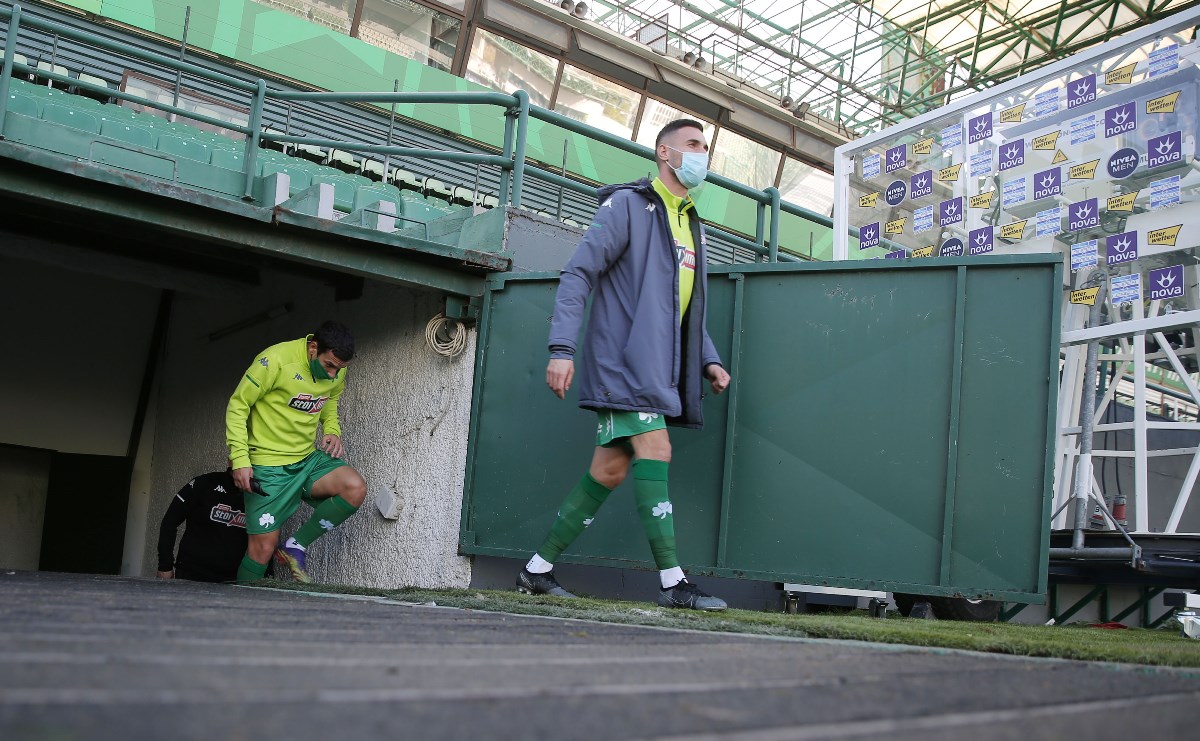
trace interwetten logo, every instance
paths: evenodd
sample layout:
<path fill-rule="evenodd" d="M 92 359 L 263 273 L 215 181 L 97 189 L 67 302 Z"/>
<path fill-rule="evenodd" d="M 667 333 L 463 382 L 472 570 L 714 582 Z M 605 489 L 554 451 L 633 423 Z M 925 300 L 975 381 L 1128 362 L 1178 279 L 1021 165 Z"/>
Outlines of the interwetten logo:
<path fill-rule="evenodd" d="M 971 230 L 969 234 L 968 242 L 970 254 L 975 255 L 984 254 L 993 250 L 993 227 L 988 226 L 979 229 Z"/>
<path fill-rule="evenodd" d="M 907 156 L 906 149 L 906 145 L 902 144 L 895 147 L 888 149 L 886 153 L 885 174 L 893 172 L 902 168 L 906 165 Z"/>
<path fill-rule="evenodd" d="M 1034 192 L 1033 196 L 1035 200 L 1061 194 L 1061 167 L 1055 167 L 1038 173 L 1033 181 Z"/>
<path fill-rule="evenodd" d="M 227 526 L 245 529 L 246 523 L 246 517 L 244 511 L 236 510 L 224 503 L 220 503 L 212 508 L 210 515 L 210 520 Z"/>
<path fill-rule="evenodd" d="M 1078 106 L 1094 101 L 1096 98 L 1096 77 L 1094 73 L 1067 84 L 1068 96 L 1068 109 L 1072 109 Z"/>
<path fill-rule="evenodd" d="M 292 398 L 288 403 L 288 407 L 310 414 L 318 414 L 321 410 L 327 401 L 329 397 L 320 397 L 314 398 L 311 394 L 303 393 Z"/>
<path fill-rule="evenodd" d="M 1136 170 L 1139 160 L 1139 156 L 1136 150 L 1127 147 L 1117 150 L 1109 159 L 1107 165 L 1107 170 L 1110 176 L 1115 179 L 1123 179 L 1129 176 Z"/>
<path fill-rule="evenodd" d="M 991 137 L 993 132 L 993 117 L 991 112 L 970 119 L 968 123 L 968 143 L 975 143 Z"/>
<path fill-rule="evenodd" d="M 941 202 L 939 206 L 939 222 L 940 226 L 946 226 L 950 224 L 961 222 L 963 218 L 963 199 L 961 196 Z"/>
<path fill-rule="evenodd" d="M 1105 111 L 1105 138 L 1119 135 L 1132 130 L 1136 127 L 1136 106 L 1132 101 L 1127 104 L 1110 108 Z"/>
<path fill-rule="evenodd" d="M 1165 299 L 1183 296 L 1183 265 L 1175 265 L 1151 271 L 1149 276 L 1150 300 Z"/>
<path fill-rule="evenodd" d="M 1010 143 L 1001 147 L 1000 156 L 999 170 L 1004 171 L 1024 164 L 1025 146 L 1025 141 L 1022 139 Z"/>
<path fill-rule="evenodd" d="M 910 191 L 909 198 L 915 199 L 931 195 L 932 191 L 932 171 L 928 170 L 914 175 L 910 178 Z"/>
<path fill-rule="evenodd" d="M 889 185 L 885 192 L 885 199 L 888 204 L 894 206 L 899 205 L 904 199 L 907 193 L 907 187 L 904 180 L 896 180 Z"/>
<path fill-rule="evenodd" d="M 1162 136 L 1150 138 L 1147 143 L 1147 168 L 1152 168 L 1182 162 L 1181 141 L 1181 131 L 1175 131 Z"/>
<path fill-rule="evenodd" d="M 1092 198 L 1086 200 L 1070 204 L 1068 208 L 1068 230 L 1073 231 L 1099 226 L 1099 215 L 1097 199 Z"/>
<path fill-rule="evenodd" d="M 860 242 L 859 249 L 865 249 L 871 247 L 878 246 L 880 236 L 879 221 L 862 227 L 859 234 Z"/>
<path fill-rule="evenodd" d="M 953 257 L 962 256 L 964 252 L 964 245 L 961 239 L 956 238 L 952 238 L 942 244 L 940 250 L 940 256 L 945 257 Z"/>
<path fill-rule="evenodd" d="M 1137 259 L 1137 231 L 1130 231 L 1106 237 L 1106 261 L 1109 266 L 1130 262 Z"/>

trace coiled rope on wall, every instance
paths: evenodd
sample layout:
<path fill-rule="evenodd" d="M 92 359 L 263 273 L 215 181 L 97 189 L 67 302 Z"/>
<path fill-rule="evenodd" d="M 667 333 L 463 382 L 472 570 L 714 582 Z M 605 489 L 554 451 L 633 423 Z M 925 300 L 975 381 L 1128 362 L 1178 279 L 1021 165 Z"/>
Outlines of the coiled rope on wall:
<path fill-rule="evenodd" d="M 425 338 L 427 343 L 434 352 L 445 357 L 453 358 L 463 353 L 467 346 L 468 330 L 465 324 L 448 318 L 440 312 L 428 322 L 425 329 Z"/>

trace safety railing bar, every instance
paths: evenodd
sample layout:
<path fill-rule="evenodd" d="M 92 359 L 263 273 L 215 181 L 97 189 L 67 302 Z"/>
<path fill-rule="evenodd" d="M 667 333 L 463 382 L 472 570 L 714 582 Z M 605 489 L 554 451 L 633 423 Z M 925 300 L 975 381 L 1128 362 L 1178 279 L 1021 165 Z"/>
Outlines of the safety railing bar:
<path fill-rule="evenodd" d="M 25 12 L 18 3 L 10 9 L 0 8 L 0 16 L 11 18 L 15 12 L 20 14 L 20 24 L 22 28 L 34 27 L 53 32 L 61 36 L 83 42 L 95 47 L 144 60 L 172 69 L 181 70 L 190 74 L 215 81 L 246 92 L 254 92 L 257 84 L 248 82 L 155 52 L 112 41 L 101 36 L 84 31 L 50 20 L 45 20 Z"/>
<path fill-rule="evenodd" d="M 308 102 L 386 103 L 435 104 L 482 104 L 509 107 L 517 105 L 516 96 L 501 93 L 489 92 L 400 92 L 391 91 L 371 92 L 299 92 L 275 90 L 268 90 L 267 98 L 271 99 Z"/>
<path fill-rule="evenodd" d="M 272 132 L 263 132 L 259 135 L 263 140 L 285 143 L 303 144 L 315 147 L 393 155 L 485 164 L 503 167 L 511 167 L 513 162 L 504 159 L 501 155 L 443 150 L 436 150 L 381 144 L 376 145 L 363 143 L 283 134 L 276 134 Z"/>

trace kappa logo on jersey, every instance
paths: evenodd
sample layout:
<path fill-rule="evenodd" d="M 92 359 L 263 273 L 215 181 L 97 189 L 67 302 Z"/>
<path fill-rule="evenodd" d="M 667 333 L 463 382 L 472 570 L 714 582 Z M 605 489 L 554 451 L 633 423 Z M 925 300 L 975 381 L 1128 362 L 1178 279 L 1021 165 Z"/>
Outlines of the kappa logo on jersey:
<path fill-rule="evenodd" d="M 298 381 L 303 381 L 303 376 L 302 376 L 299 373 L 295 374 L 294 379 Z"/>
<path fill-rule="evenodd" d="M 258 360 L 258 363 L 264 367 L 268 367 L 269 363 L 267 357 L 263 357 Z"/>
<path fill-rule="evenodd" d="M 648 203 L 645 210 L 651 212 L 655 211 L 655 204 L 653 203 Z"/>
<path fill-rule="evenodd" d="M 320 412 L 327 401 L 329 397 L 318 397 L 314 398 L 311 394 L 301 393 L 289 400 L 288 407 L 310 414 L 316 414 Z"/>
<path fill-rule="evenodd" d="M 231 527 L 237 527 L 243 529 L 246 527 L 246 516 L 244 512 L 239 510 L 234 509 L 226 504 L 223 503 L 215 505 L 210 512 L 210 520 Z"/>

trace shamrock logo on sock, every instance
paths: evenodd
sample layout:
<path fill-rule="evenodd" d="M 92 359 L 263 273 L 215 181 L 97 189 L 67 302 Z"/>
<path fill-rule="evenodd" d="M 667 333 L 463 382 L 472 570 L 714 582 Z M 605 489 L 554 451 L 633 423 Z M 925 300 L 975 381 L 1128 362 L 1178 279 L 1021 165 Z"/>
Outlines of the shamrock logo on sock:
<path fill-rule="evenodd" d="M 322 528 L 328 531 L 334 529 L 334 524 L 330 521 L 326 519 L 322 519 L 318 522 Z"/>
<path fill-rule="evenodd" d="M 588 518 L 583 521 L 583 523 L 584 527 L 588 527 L 594 521 L 594 517 L 592 518 Z"/>
<path fill-rule="evenodd" d="M 652 516 L 665 520 L 666 516 L 673 512 L 673 504 L 669 501 L 663 501 L 656 505 L 652 510 Z"/>
<path fill-rule="evenodd" d="M 267 527 L 274 524 L 275 520 L 274 516 L 269 513 L 265 513 L 259 517 L 259 525 L 263 527 Z"/>

